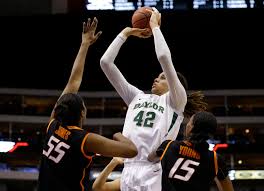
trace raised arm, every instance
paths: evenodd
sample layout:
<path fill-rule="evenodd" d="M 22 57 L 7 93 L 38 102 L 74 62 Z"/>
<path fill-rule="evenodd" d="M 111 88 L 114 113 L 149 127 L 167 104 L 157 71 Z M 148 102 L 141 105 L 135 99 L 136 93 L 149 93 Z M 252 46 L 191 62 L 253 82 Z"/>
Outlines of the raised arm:
<path fill-rule="evenodd" d="M 114 157 L 111 161 L 98 176 L 93 184 L 93 185 L 92 189 L 95 191 L 120 191 L 120 180 L 119 178 L 113 181 L 107 182 L 107 179 L 109 175 L 114 169 L 117 165 L 122 164 L 123 164 L 124 159 L 122 158 Z"/>
<path fill-rule="evenodd" d="M 103 71 L 115 89 L 125 102 L 128 105 L 138 93 L 143 92 L 137 88 L 129 83 L 127 81 L 119 70 L 114 63 L 115 58 L 118 54 L 121 47 L 129 36 L 134 34 L 131 33 L 136 30 L 136 32 L 140 33 L 146 31 L 143 29 L 132 29 L 128 27 L 127 27 L 119 34 L 118 35 L 110 45 L 102 57 L 100 61 L 100 65 Z"/>
<path fill-rule="evenodd" d="M 75 59 L 72 69 L 71 74 L 65 87 L 60 97 L 65 94 L 70 93 L 77 93 L 80 87 L 82 80 L 85 62 L 86 57 L 88 49 L 98 38 L 101 34 L 102 33 L 101 31 L 95 34 L 98 22 L 97 18 L 94 18 L 92 22 L 90 18 L 88 18 L 87 23 L 83 22 L 82 41 L 79 50 L 79 51 Z M 51 118 L 53 117 L 53 113 L 52 111 Z"/>
<path fill-rule="evenodd" d="M 89 133 L 85 141 L 84 147 L 83 148 L 86 154 L 87 153 L 97 153 L 106 156 L 112 157 L 116 157 L 131 158 L 136 156 L 137 154 L 137 149 L 133 142 L 128 139 L 125 137 L 120 133 L 116 133 L 113 138 L 115 139 L 113 140 L 109 139 L 97 134 L 91 133 Z"/>
<path fill-rule="evenodd" d="M 98 22 L 97 18 L 94 18 L 92 23 L 90 17 L 87 22 L 88 23 L 83 22 L 82 40 L 81 45 L 79 49 L 79 51 L 75 59 L 69 79 L 67 84 L 62 93 L 62 95 L 68 93 L 77 93 L 81 84 L 82 80 L 85 62 L 86 57 L 88 49 L 98 38 L 101 34 L 102 33 L 101 31 L 96 34 L 95 33 L 97 26 Z"/>
<path fill-rule="evenodd" d="M 160 23 L 161 15 L 154 7 L 152 13 L 150 20 L 150 25 L 154 37 L 155 49 L 157 56 L 158 59 L 165 74 L 166 78 L 168 82 L 169 90 L 170 101 L 173 107 L 179 111 L 183 112 L 185 106 L 187 102 L 187 97 L 186 92 L 178 77 L 172 62 L 171 54 L 168 46 L 162 33 L 160 29 Z"/>

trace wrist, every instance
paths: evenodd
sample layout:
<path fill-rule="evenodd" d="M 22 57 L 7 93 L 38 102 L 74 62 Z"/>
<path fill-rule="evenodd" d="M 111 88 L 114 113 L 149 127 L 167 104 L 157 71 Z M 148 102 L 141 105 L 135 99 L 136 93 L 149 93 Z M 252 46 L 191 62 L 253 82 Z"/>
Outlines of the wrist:
<path fill-rule="evenodd" d="M 152 25 L 151 27 L 152 31 L 160 29 L 160 26 L 155 24 L 156 25 Z"/>
<path fill-rule="evenodd" d="M 131 28 L 130 27 L 126 27 L 126 28 L 122 30 L 120 34 L 121 38 L 123 38 L 125 41 L 131 34 Z"/>
<path fill-rule="evenodd" d="M 127 35 L 122 32 L 121 33 L 120 32 L 118 36 L 123 40 L 126 41 L 126 39 L 129 37 Z"/>
<path fill-rule="evenodd" d="M 88 42 L 81 42 L 81 46 L 88 47 L 90 46 L 90 43 Z"/>
<path fill-rule="evenodd" d="M 117 166 L 119 164 L 117 160 L 113 159 L 112 159 L 110 163 L 114 166 Z"/>

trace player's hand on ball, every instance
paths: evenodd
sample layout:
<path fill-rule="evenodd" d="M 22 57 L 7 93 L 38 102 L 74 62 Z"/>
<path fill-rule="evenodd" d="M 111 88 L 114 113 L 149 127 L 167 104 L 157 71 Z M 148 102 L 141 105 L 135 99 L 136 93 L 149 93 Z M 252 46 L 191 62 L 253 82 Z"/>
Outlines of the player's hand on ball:
<path fill-rule="evenodd" d="M 82 41 L 83 44 L 90 44 L 90 45 L 94 43 L 99 37 L 102 33 L 102 31 L 99 31 L 99 32 L 95 34 L 96 29 L 97 27 L 98 21 L 96 17 L 94 17 L 92 22 L 90 18 L 89 17 L 86 23 L 84 21 L 83 24 Z"/>
<path fill-rule="evenodd" d="M 147 10 L 151 12 L 152 12 L 150 19 L 150 26 L 152 30 L 154 27 L 159 27 L 161 24 L 161 13 L 159 13 L 159 11 L 154 7 L 152 7 L 152 10 Z"/>
<path fill-rule="evenodd" d="M 126 37 L 128 37 L 132 35 L 132 36 L 136 36 L 140 38 L 149 38 L 152 34 L 151 30 L 148 28 L 143 29 L 137 28 L 126 27 L 122 32 Z"/>

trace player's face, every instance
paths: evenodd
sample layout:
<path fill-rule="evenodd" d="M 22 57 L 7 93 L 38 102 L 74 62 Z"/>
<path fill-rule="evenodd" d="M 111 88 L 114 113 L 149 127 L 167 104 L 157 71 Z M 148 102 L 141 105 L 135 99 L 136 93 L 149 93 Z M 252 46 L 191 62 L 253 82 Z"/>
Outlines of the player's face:
<path fill-rule="evenodd" d="M 167 80 L 164 73 L 162 72 L 157 78 L 156 77 L 152 86 L 151 92 L 154 94 L 158 95 L 162 95 L 167 92 L 169 91 Z"/>
<path fill-rule="evenodd" d="M 190 119 L 186 126 L 185 135 L 187 137 L 188 137 L 193 127 L 193 120 L 194 114 Z"/>

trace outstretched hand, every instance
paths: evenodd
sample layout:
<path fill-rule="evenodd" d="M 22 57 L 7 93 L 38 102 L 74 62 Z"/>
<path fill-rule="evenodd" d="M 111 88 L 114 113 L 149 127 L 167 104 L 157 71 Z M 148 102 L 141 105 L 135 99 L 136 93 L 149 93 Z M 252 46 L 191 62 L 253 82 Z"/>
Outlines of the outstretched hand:
<path fill-rule="evenodd" d="M 122 33 L 127 37 L 132 36 L 130 35 L 135 36 L 141 38 L 149 38 L 152 34 L 151 30 L 148 28 L 143 29 L 137 28 L 125 27 L 127 28 L 123 29 Z"/>
<path fill-rule="evenodd" d="M 82 41 L 82 43 L 87 43 L 91 45 L 95 42 L 96 42 L 96 41 L 102 33 L 102 31 L 99 31 L 99 32 L 95 34 L 96 29 L 97 27 L 98 21 L 96 17 L 94 17 L 92 22 L 90 18 L 89 17 L 86 23 L 84 21 L 83 24 Z"/>

